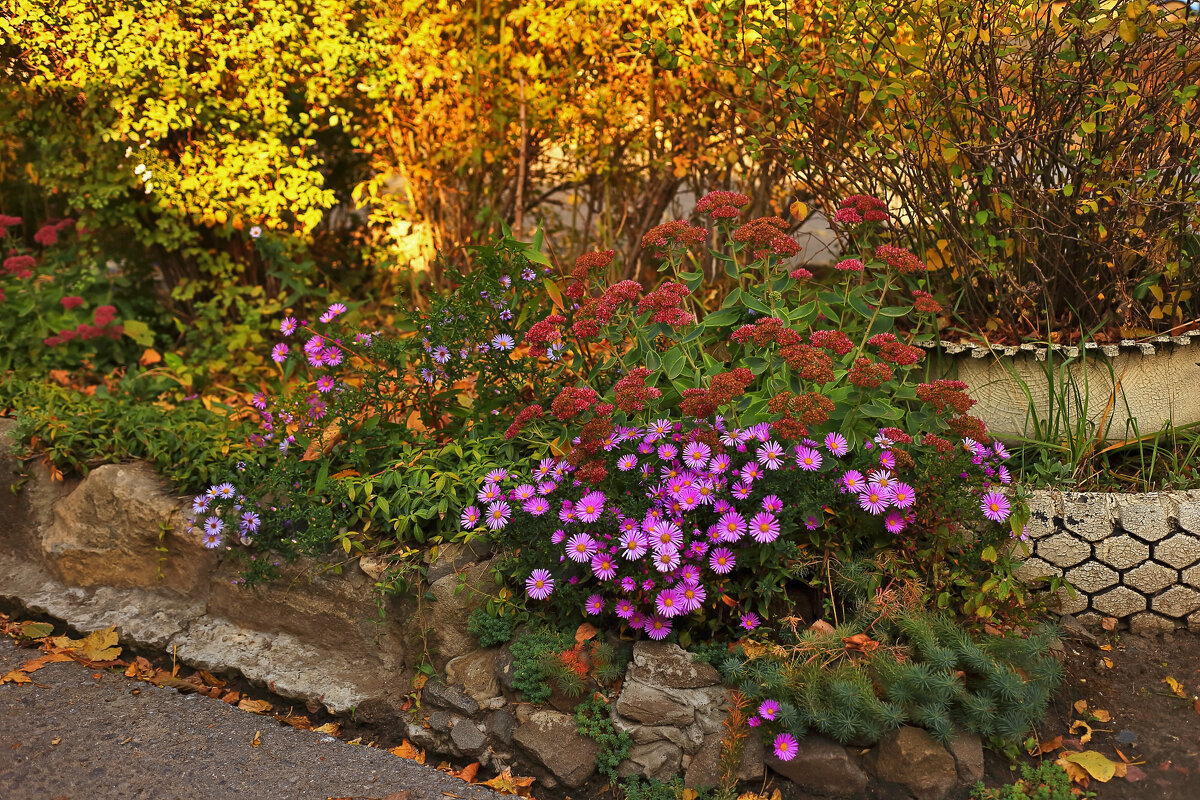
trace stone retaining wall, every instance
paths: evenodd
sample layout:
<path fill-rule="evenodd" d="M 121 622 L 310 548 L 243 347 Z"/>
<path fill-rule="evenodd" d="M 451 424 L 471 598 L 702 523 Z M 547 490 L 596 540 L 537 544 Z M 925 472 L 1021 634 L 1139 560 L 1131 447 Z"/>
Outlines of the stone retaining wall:
<path fill-rule="evenodd" d="M 1114 617 L 1137 632 L 1169 631 L 1183 626 L 1200 631 L 1200 491 L 1135 494 L 1086 493 L 1038 491 L 1030 498 L 1029 555 L 1017 574 L 1028 581 L 1061 575 L 1076 589 L 1075 597 L 1063 591 L 1056 599 L 1060 612 L 1077 616 L 1086 623 L 1098 623 L 1102 617 Z"/>

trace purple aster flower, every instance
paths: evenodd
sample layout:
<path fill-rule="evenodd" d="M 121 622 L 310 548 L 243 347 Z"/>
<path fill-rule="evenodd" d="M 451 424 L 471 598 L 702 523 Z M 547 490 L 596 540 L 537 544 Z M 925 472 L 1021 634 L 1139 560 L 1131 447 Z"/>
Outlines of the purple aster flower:
<path fill-rule="evenodd" d="M 279 328 L 281 333 L 285 336 L 289 336 L 293 334 L 297 327 L 297 322 L 294 318 L 289 316 L 284 318 L 281 322 Z"/>
<path fill-rule="evenodd" d="M 531 484 L 526 483 L 518 485 L 513 491 L 512 494 L 513 499 L 526 500 L 533 498 L 537 493 L 536 487 Z"/>
<path fill-rule="evenodd" d="M 325 366 L 337 366 L 342 362 L 343 358 L 342 351 L 336 347 L 325 347 L 321 352 L 321 364 Z"/>
<path fill-rule="evenodd" d="M 719 529 L 720 541 L 725 542 L 738 542 L 746 530 L 746 521 L 741 515 L 734 511 L 729 511 L 722 515 L 718 520 L 717 524 Z"/>
<path fill-rule="evenodd" d="M 856 470 L 848 470 L 842 475 L 841 482 L 842 486 L 845 492 L 857 493 L 863 489 L 866 483 L 862 473 Z"/>
<path fill-rule="evenodd" d="M 486 482 L 477 494 L 477 500 L 484 503 L 496 501 L 502 497 L 504 493 L 496 483 Z"/>
<path fill-rule="evenodd" d="M 775 495 L 768 495 L 762 499 L 762 507 L 764 511 L 771 513 L 777 513 L 782 510 L 783 504 L 779 497 Z"/>
<path fill-rule="evenodd" d="M 761 623 L 757 615 L 752 612 L 748 612 L 741 615 L 740 627 L 748 631 L 751 631 L 758 627 Z"/>
<path fill-rule="evenodd" d="M 261 411 L 266 409 L 267 403 L 265 394 L 261 392 L 256 392 L 251 399 L 251 405 L 255 408 Z"/>
<path fill-rule="evenodd" d="M 535 569 L 531 573 L 526 582 L 527 595 L 531 598 L 537 600 L 543 600 L 550 596 L 554 587 L 554 581 L 548 570 L 542 569 Z"/>
<path fill-rule="evenodd" d="M 685 464 L 690 468 L 699 470 L 704 468 L 707 464 L 711 455 L 711 448 L 702 442 L 693 442 L 684 447 L 683 454 Z"/>
<path fill-rule="evenodd" d="M 654 421 L 648 427 L 645 439 L 646 442 L 654 442 L 666 436 L 672 431 L 674 425 L 668 420 L 660 419 Z"/>
<path fill-rule="evenodd" d="M 657 594 L 655 603 L 657 611 L 664 617 L 668 618 L 676 616 L 684 612 L 683 606 L 676 592 L 672 589 L 664 589 Z"/>
<path fill-rule="evenodd" d="M 1011 474 L 1009 470 L 1006 466 L 1001 465 L 997 469 L 997 476 L 1000 482 L 1004 485 L 1010 484 L 1011 480 Z"/>
<path fill-rule="evenodd" d="M 889 487 L 889 503 L 899 509 L 905 509 L 911 506 L 915 501 L 915 491 L 912 486 L 902 482 L 898 482 Z"/>
<path fill-rule="evenodd" d="M 798 750 L 798 743 L 794 736 L 788 733 L 780 733 L 775 738 L 773 744 L 774 755 L 781 761 L 789 761 L 796 757 Z"/>
<path fill-rule="evenodd" d="M 574 510 L 580 521 L 587 523 L 591 523 L 597 521 L 603 511 L 605 501 L 605 497 L 603 493 L 599 491 L 591 491 L 584 495 L 574 506 Z"/>
<path fill-rule="evenodd" d="M 758 711 L 759 716 L 768 721 L 774 721 L 779 711 L 780 706 L 778 702 L 774 700 L 765 700 L 760 705 Z"/>
<path fill-rule="evenodd" d="M 721 453 L 713 457 L 709 465 L 709 471 L 717 475 L 728 470 L 731 464 L 731 459 L 727 454 Z"/>
<path fill-rule="evenodd" d="M 660 572 L 669 572 L 675 569 L 679 566 L 681 559 L 678 550 L 668 547 L 656 551 L 653 559 L 656 570 Z"/>
<path fill-rule="evenodd" d="M 617 462 L 618 470 L 627 472 L 635 469 L 638 465 L 638 461 L 636 456 L 632 454 L 627 454 L 620 457 Z"/>
<path fill-rule="evenodd" d="M 635 608 L 629 600 L 621 600 L 616 603 L 614 611 L 619 618 L 627 620 L 631 618 L 635 612 Z"/>
<path fill-rule="evenodd" d="M 881 466 L 888 469 L 894 469 L 896 462 L 895 455 L 889 450 L 884 450 L 879 453 L 878 460 Z"/>
<path fill-rule="evenodd" d="M 223 482 L 215 487 L 214 495 L 213 496 L 219 499 L 228 499 L 234 497 L 236 494 L 236 489 L 230 482 Z"/>
<path fill-rule="evenodd" d="M 597 544 L 593 538 L 585 533 L 577 533 L 568 540 L 566 552 L 567 557 L 578 563 L 586 563 L 590 561 L 597 548 Z"/>
<path fill-rule="evenodd" d="M 657 641 L 664 639 L 671 633 L 671 625 L 670 621 L 658 615 L 654 615 L 645 622 L 644 628 L 650 638 Z"/>
<path fill-rule="evenodd" d="M 754 462 L 747 462 L 738 473 L 743 483 L 748 485 L 753 483 L 757 479 L 762 476 L 762 469 L 758 463 Z"/>
<path fill-rule="evenodd" d="M 511 350 L 515 345 L 515 340 L 510 334 L 498 334 L 491 339 L 491 346 L 497 349 L 504 351 Z"/>
<path fill-rule="evenodd" d="M 998 458 L 1003 459 L 1009 458 L 1009 453 L 1001 442 L 995 441 L 992 448 L 993 452 Z"/>
<path fill-rule="evenodd" d="M 463 510 L 460 518 L 461 526 L 468 531 L 474 529 L 479 522 L 481 517 L 480 511 L 477 506 L 472 505 Z"/>
<path fill-rule="evenodd" d="M 443 345 L 439 345 L 432 350 L 432 358 L 436 363 L 444 365 L 451 359 L 451 354 L 448 348 Z"/>
<path fill-rule="evenodd" d="M 751 715 L 747 721 L 747 725 L 752 728 L 761 726 L 762 721 L 757 715 Z"/>
<path fill-rule="evenodd" d="M 333 377 L 328 375 L 321 375 L 316 382 L 316 387 L 319 392 L 326 393 L 330 391 L 334 386 L 335 382 Z"/>
<path fill-rule="evenodd" d="M 507 502 L 500 500 L 489 504 L 487 514 L 487 527 L 493 531 L 502 529 L 508 522 L 511 509 Z"/>
<path fill-rule="evenodd" d="M 561 544 L 566 538 L 566 533 L 563 529 L 559 528 L 552 533 L 550 539 L 551 543 L 555 545 Z"/>
<path fill-rule="evenodd" d="M 709 565 L 713 572 L 720 575 L 725 575 L 732 571 L 736 564 L 736 559 L 732 551 L 726 548 L 722 547 L 713 550 L 709 557 Z"/>
<path fill-rule="evenodd" d="M 702 502 L 701 492 L 696 487 L 687 487 L 678 493 L 677 501 L 683 511 L 691 511 L 698 507 Z"/>
<path fill-rule="evenodd" d="M 680 569 L 678 573 L 678 577 L 682 582 L 689 583 L 695 583 L 699 582 L 701 575 L 699 568 L 695 565 L 691 564 L 684 564 Z"/>
<path fill-rule="evenodd" d="M 289 351 L 288 345 L 284 343 L 278 343 L 272 348 L 271 357 L 274 362 L 278 364 L 283 363 L 287 358 Z"/>
<path fill-rule="evenodd" d="M 888 490 L 875 483 L 870 483 L 859 495 L 859 503 L 861 508 L 874 515 L 882 513 L 887 507 Z"/>
<path fill-rule="evenodd" d="M 550 510 L 550 503 L 541 497 L 536 497 L 525 501 L 522 507 L 525 512 L 533 516 L 538 517 L 542 516 Z"/>
<path fill-rule="evenodd" d="M 771 514 L 764 512 L 760 512 L 753 517 L 750 522 L 750 535 L 759 543 L 769 543 L 778 538 L 780 531 L 778 520 Z"/>
<path fill-rule="evenodd" d="M 261 521 L 259 515 L 250 511 L 248 511 L 242 514 L 239 526 L 244 532 L 251 533 L 257 531 L 260 526 Z"/>
<path fill-rule="evenodd" d="M 628 576 L 621 579 L 621 588 L 627 592 L 633 592 L 637 587 L 637 581 L 633 578 Z"/>
<path fill-rule="evenodd" d="M 802 471 L 814 471 L 820 468 L 823 461 L 823 457 L 815 448 L 808 446 L 797 446 L 795 449 L 795 463 Z"/>
<path fill-rule="evenodd" d="M 783 447 L 774 441 L 766 441 L 763 445 L 758 448 L 755 456 L 758 463 L 768 470 L 775 470 L 782 466 L 783 460 Z"/>
<path fill-rule="evenodd" d="M 213 516 L 208 516 L 203 524 L 204 531 L 209 534 L 220 535 L 224 528 L 224 523 L 219 517 Z"/>
<path fill-rule="evenodd" d="M 669 461 L 675 458 L 678 454 L 678 450 L 674 445 L 668 444 L 662 444 L 657 449 L 657 454 L 661 461 Z"/>
<path fill-rule="evenodd" d="M 895 534 L 902 532 L 906 526 L 906 520 L 901 511 L 892 511 L 886 516 L 884 521 L 885 529 L 889 532 Z"/>
<path fill-rule="evenodd" d="M 1010 513 L 1011 507 L 1009 500 L 1005 495 L 999 492 L 993 491 L 983 495 L 980 502 L 980 508 L 986 518 L 992 521 L 998 522 L 1002 522 L 1007 519 Z"/>
<path fill-rule="evenodd" d="M 735 499 L 744 500 L 750 496 L 751 490 L 751 486 L 745 482 L 738 482 L 733 485 L 730 490 Z"/>
<path fill-rule="evenodd" d="M 599 594 L 593 594 L 586 599 L 585 610 L 588 615 L 597 615 L 602 613 L 604 608 L 604 600 Z"/>
<path fill-rule="evenodd" d="M 706 597 L 706 592 L 703 586 L 694 582 L 682 582 L 675 587 L 675 591 L 680 603 L 683 613 L 690 613 L 700 608 Z"/>
<path fill-rule="evenodd" d="M 596 577 L 602 580 L 610 580 L 616 576 L 617 566 L 614 558 L 608 554 L 601 553 L 596 555 L 592 560 L 591 565 L 592 570 Z"/>
<path fill-rule="evenodd" d="M 829 432 L 824 439 L 824 445 L 831 455 L 839 458 L 849 452 L 849 448 L 847 440 L 842 434 L 835 432 Z"/>
<path fill-rule="evenodd" d="M 198 495 L 194 497 L 192 508 L 194 514 L 199 514 L 207 510 L 209 506 L 210 498 L 206 495 Z"/>
<path fill-rule="evenodd" d="M 207 530 L 206 529 L 201 538 L 203 546 L 208 549 L 214 549 L 220 547 L 223 541 L 220 533 Z"/>
<path fill-rule="evenodd" d="M 816 514 L 810 514 L 805 515 L 804 522 L 806 529 L 811 530 L 817 529 L 821 523 L 821 518 Z"/>

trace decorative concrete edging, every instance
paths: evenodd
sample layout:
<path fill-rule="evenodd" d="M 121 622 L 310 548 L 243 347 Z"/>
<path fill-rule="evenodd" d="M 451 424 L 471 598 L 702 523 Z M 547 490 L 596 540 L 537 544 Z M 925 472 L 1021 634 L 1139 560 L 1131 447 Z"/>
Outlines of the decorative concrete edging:
<path fill-rule="evenodd" d="M 1016 573 L 1027 582 L 1061 575 L 1076 591 L 1074 598 L 1064 591 L 1055 599 L 1061 613 L 1076 615 L 1084 623 L 1098 623 L 1102 617 L 1114 617 L 1137 633 L 1168 631 L 1185 626 L 1194 631 L 1200 630 L 1200 491 L 1127 494 L 1034 491 L 1029 499 L 1029 556 Z"/>

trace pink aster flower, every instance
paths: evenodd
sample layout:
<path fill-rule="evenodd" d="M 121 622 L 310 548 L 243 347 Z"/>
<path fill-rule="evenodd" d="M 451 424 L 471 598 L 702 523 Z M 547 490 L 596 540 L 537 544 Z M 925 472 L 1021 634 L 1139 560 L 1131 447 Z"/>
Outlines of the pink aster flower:
<path fill-rule="evenodd" d="M 605 501 L 605 497 L 603 493 L 599 491 L 591 491 L 584 495 L 574 506 L 575 512 L 578 516 L 579 520 L 585 523 L 591 523 L 597 521 L 603 511 Z"/>
<path fill-rule="evenodd" d="M 683 511 L 691 511 L 701 505 L 702 500 L 700 491 L 696 488 L 692 487 L 688 487 L 679 492 L 677 500 Z"/>
<path fill-rule="evenodd" d="M 741 515 L 734 511 L 728 511 L 719 518 L 717 523 L 719 530 L 719 541 L 728 542 L 737 542 L 746 531 L 746 521 Z"/>
<path fill-rule="evenodd" d="M 881 466 L 890 470 L 895 468 L 896 462 L 895 455 L 889 450 L 884 450 L 879 453 L 878 461 Z"/>
<path fill-rule="evenodd" d="M 829 452 L 836 457 L 840 457 L 849 452 L 849 448 L 847 440 L 842 434 L 835 432 L 828 433 L 824 440 L 824 445 Z"/>
<path fill-rule="evenodd" d="M 346 311 L 346 307 L 340 303 L 335 303 L 330 305 L 326 311 L 319 318 L 322 323 L 329 323 L 338 316 Z"/>
<path fill-rule="evenodd" d="M 1011 506 L 1007 497 L 1003 494 L 999 492 L 994 491 L 984 494 L 981 499 L 980 507 L 985 517 L 991 521 L 1002 522 L 1008 518 L 1011 510 Z"/>
<path fill-rule="evenodd" d="M 549 571 L 544 569 L 534 569 L 527 579 L 526 584 L 527 593 L 530 598 L 537 600 L 542 600 L 548 598 L 552 592 L 554 587 L 554 580 L 550 575 Z"/>
<path fill-rule="evenodd" d="M 780 733 L 775 738 L 773 744 L 773 751 L 775 756 L 781 761 L 789 761 L 795 758 L 798 751 L 798 743 L 794 736 L 788 733 Z"/>
<path fill-rule="evenodd" d="M 550 510 L 550 506 L 548 501 L 541 497 L 535 497 L 524 502 L 522 507 L 525 512 L 533 516 L 538 517 L 542 516 Z"/>
<path fill-rule="evenodd" d="M 721 453 L 712 458 L 709 468 L 710 472 L 715 474 L 719 474 L 728 470 L 731 464 L 731 459 L 727 454 Z"/>
<path fill-rule="evenodd" d="M 577 533 L 570 538 L 567 543 L 566 554 L 568 558 L 578 563 L 586 563 L 590 561 L 597 548 L 597 545 L 594 539 L 586 533 Z"/>
<path fill-rule="evenodd" d="M 658 447 L 657 450 L 658 457 L 662 460 L 667 461 L 674 459 L 678 453 L 677 449 L 674 445 L 668 444 L 663 444 Z"/>
<path fill-rule="evenodd" d="M 907 522 L 901 511 L 891 511 L 885 518 L 884 524 L 887 531 L 894 534 L 902 532 L 906 526 Z"/>
<path fill-rule="evenodd" d="M 762 718 L 769 721 L 774 721 L 779 711 L 780 706 L 778 702 L 774 700 L 765 700 L 760 705 L 758 711 L 758 715 Z"/>
<path fill-rule="evenodd" d="M 479 522 L 481 518 L 480 510 L 476 506 L 472 505 L 463 510 L 460 519 L 462 527 L 467 530 L 472 530 Z"/>
<path fill-rule="evenodd" d="M 912 486 L 902 482 L 897 482 L 889 488 L 890 495 L 889 500 L 890 504 L 900 509 L 905 509 L 913 505 L 915 501 L 915 491 Z"/>
<path fill-rule="evenodd" d="M 531 484 L 525 483 L 517 486 L 512 493 L 513 498 L 524 501 L 533 498 L 537 492 L 536 487 Z"/>
<path fill-rule="evenodd" d="M 753 481 L 761 477 L 763 473 L 760 465 L 754 462 L 747 462 L 738 473 L 743 483 L 748 485 L 753 483 Z"/>
<path fill-rule="evenodd" d="M 585 604 L 585 610 L 588 615 L 597 615 L 602 613 L 605 605 L 602 597 L 596 593 L 588 597 Z"/>
<path fill-rule="evenodd" d="M 477 492 L 477 501 L 487 503 L 493 502 L 499 499 L 503 496 L 503 492 L 496 483 L 488 482 Z"/>
<path fill-rule="evenodd" d="M 861 508 L 874 515 L 882 513 L 887 507 L 887 490 L 875 483 L 870 483 L 859 495 L 859 503 Z"/>
<path fill-rule="evenodd" d="M 664 589 L 657 594 L 656 601 L 656 609 L 662 616 L 668 618 L 676 616 L 684 612 L 682 605 L 676 593 L 673 589 Z"/>
<path fill-rule="evenodd" d="M 780 527 L 777 519 L 771 514 L 764 512 L 760 512 L 753 517 L 750 522 L 750 534 L 759 543 L 769 543 L 777 539 L 780 533 Z"/>
<path fill-rule="evenodd" d="M 636 456 L 632 454 L 627 454 L 620 457 L 617 462 L 618 470 L 627 472 L 635 469 L 638 465 L 638 461 Z"/>
<path fill-rule="evenodd" d="M 297 327 L 297 322 L 295 318 L 291 317 L 286 317 L 281 322 L 279 328 L 281 333 L 285 336 L 289 336 L 293 334 Z"/>
<path fill-rule="evenodd" d="M 693 469 L 702 469 L 706 466 L 711 455 L 711 448 L 707 445 L 701 442 L 693 442 L 684 447 L 683 452 L 684 461 L 687 466 Z"/>
<path fill-rule="evenodd" d="M 823 461 L 822 455 L 813 447 L 800 445 L 795 448 L 795 460 L 797 467 L 804 471 L 814 471 L 820 468 Z"/>
<path fill-rule="evenodd" d="M 782 510 L 783 504 L 779 497 L 775 495 L 768 495 L 762 499 L 762 507 L 764 511 L 771 513 L 777 513 Z"/>
<path fill-rule="evenodd" d="M 774 441 L 768 441 L 759 447 L 756 453 L 756 461 L 768 470 L 777 470 L 783 463 L 783 447 Z M 744 477 L 745 470 L 742 471 Z"/>
<path fill-rule="evenodd" d="M 739 482 L 733 485 L 730 490 L 735 499 L 744 500 L 750 496 L 751 488 L 747 483 Z"/>
<path fill-rule="evenodd" d="M 666 548 L 656 551 L 654 558 L 654 563 L 656 570 L 663 573 L 672 571 L 679 566 L 681 559 L 678 550 L 671 548 Z"/>
<path fill-rule="evenodd" d="M 502 529 L 508 522 L 511 509 L 507 502 L 500 500 L 500 501 L 489 504 L 487 514 L 487 527 L 493 531 Z"/>
<path fill-rule="evenodd" d="M 671 632 L 671 625 L 670 621 L 658 615 L 654 615 L 645 621 L 644 628 L 648 636 L 653 640 L 661 640 L 666 638 Z"/>
<path fill-rule="evenodd" d="M 842 476 L 841 481 L 844 491 L 849 492 L 860 492 L 864 487 L 866 482 L 861 472 L 854 470 L 847 470 Z"/>
<path fill-rule="evenodd" d="M 601 580 L 610 580 L 616 576 L 617 568 L 615 560 L 611 555 L 602 553 L 597 555 L 592 559 L 591 566 L 593 573 Z"/>
<path fill-rule="evenodd" d="M 283 363 L 287 358 L 289 351 L 288 345 L 284 343 L 278 343 L 273 347 L 271 355 L 272 358 L 275 363 Z"/>
<path fill-rule="evenodd" d="M 720 575 L 725 575 L 732 571 L 736 564 L 736 558 L 731 550 L 722 547 L 714 549 L 709 556 L 709 565 L 713 572 Z"/>
<path fill-rule="evenodd" d="M 615 613 L 619 618 L 627 620 L 631 618 L 635 612 L 635 606 L 628 600 L 621 600 L 616 603 L 614 610 Z"/>
<path fill-rule="evenodd" d="M 748 631 L 751 631 L 758 627 L 761 623 L 757 615 L 752 612 L 748 612 L 741 615 L 740 627 Z"/>
<path fill-rule="evenodd" d="M 674 587 L 684 613 L 690 613 L 700 608 L 706 597 L 706 590 L 700 584 L 693 582 L 682 582 Z"/>
<path fill-rule="evenodd" d="M 316 387 L 319 392 L 324 393 L 331 391 L 335 383 L 333 377 L 326 375 L 321 375 L 316 382 Z"/>

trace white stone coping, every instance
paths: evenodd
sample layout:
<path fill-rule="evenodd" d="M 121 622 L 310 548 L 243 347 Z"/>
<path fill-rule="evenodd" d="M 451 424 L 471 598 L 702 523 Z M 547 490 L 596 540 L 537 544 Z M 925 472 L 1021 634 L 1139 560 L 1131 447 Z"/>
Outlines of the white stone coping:
<path fill-rule="evenodd" d="M 1177 335 L 1158 335 L 1137 339 L 1123 339 L 1117 344 L 1103 344 L 1087 342 L 1080 346 L 1045 343 L 1025 343 L 1016 346 L 1004 345 L 989 345 L 963 341 L 933 340 L 914 341 L 913 345 L 932 350 L 939 349 L 949 355 L 967 355 L 972 358 L 1001 357 L 1010 357 L 1023 353 L 1031 353 L 1039 361 L 1045 361 L 1049 352 L 1053 352 L 1065 358 L 1078 358 L 1081 353 L 1098 353 L 1110 358 L 1136 351 L 1143 355 L 1152 355 L 1160 349 L 1166 349 L 1172 346 L 1188 346 L 1200 340 L 1200 330 Z"/>

